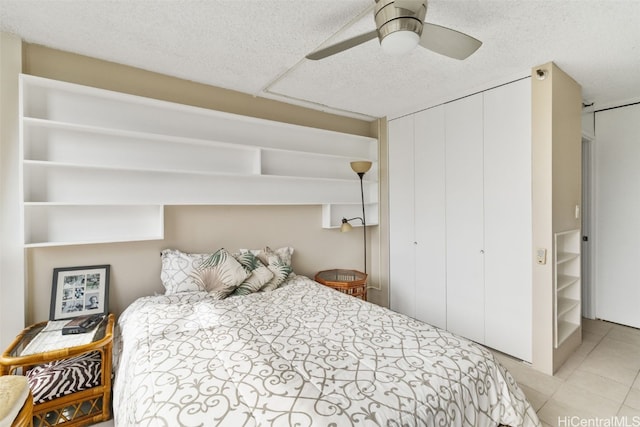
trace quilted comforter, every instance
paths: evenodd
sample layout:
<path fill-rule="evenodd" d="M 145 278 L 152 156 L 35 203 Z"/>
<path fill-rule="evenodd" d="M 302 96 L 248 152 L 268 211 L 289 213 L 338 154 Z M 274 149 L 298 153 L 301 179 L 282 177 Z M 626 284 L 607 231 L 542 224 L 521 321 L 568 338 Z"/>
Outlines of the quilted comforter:
<path fill-rule="evenodd" d="M 203 292 L 144 297 L 134 302 L 119 318 L 113 407 L 116 426 L 428 426 L 538 426 L 540 421 L 512 377 L 485 348 L 442 330 L 389 310 L 340 293 L 302 276 L 296 276 L 277 290 L 215 300 Z"/>

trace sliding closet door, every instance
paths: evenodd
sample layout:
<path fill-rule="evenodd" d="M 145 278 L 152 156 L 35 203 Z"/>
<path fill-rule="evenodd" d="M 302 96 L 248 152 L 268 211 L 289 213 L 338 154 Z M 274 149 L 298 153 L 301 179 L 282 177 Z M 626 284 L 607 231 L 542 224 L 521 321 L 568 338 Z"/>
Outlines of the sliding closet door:
<path fill-rule="evenodd" d="M 389 177 L 389 203 L 390 233 L 389 237 L 390 253 L 390 308 L 395 311 L 415 317 L 416 297 L 415 280 L 416 270 L 414 236 L 414 116 L 412 115 L 390 121 L 388 125 Z"/>
<path fill-rule="evenodd" d="M 532 333 L 532 277 L 531 196 L 531 83 L 529 78 L 484 92 L 484 161 L 485 283 L 485 344 L 526 361 L 531 361 Z"/>
<path fill-rule="evenodd" d="M 415 184 L 415 237 L 416 275 L 416 318 L 438 327 L 446 328 L 446 270 L 445 195 L 445 137 L 444 106 L 439 106 L 415 114 L 414 168 Z"/>
<path fill-rule="evenodd" d="M 449 103 L 445 105 L 446 138 L 446 224 L 447 246 L 446 250 L 447 262 L 447 329 L 478 342 L 484 342 L 484 290 L 483 201 L 483 110 L 482 93 Z"/>
<path fill-rule="evenodd" d="M 640 157 L 640 104 L 596 112 L 595 116 L 596 178 L 595 256 L 596 268 L 596 317 L 622 324 L 640 328 L 640 286 L 638 282 L 638 265 L 640 261 L 640 169 L 637 162 Z"/>

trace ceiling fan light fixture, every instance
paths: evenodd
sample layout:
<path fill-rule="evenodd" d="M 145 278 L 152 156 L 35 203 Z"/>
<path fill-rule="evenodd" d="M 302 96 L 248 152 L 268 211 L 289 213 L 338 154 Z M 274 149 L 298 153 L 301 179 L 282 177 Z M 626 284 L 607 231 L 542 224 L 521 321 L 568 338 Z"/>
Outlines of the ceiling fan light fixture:
<path fill-rule="evenodd" d="M 380 43 L 383 51 L 387 54 L 397 56 L 407 54 L 418 46 L 421 37 L 413 31 L 407 30 L 400 30 L 388 34 L 382 39 Z"/>
<path fill-rule="evenodd" d="M 307 55 L 307 59 L 316 60 L 328 57 L 360 45 L 377 37 L 384 52 L 393 55 L 401 55 L 406 54 L 418 46 L 453 59 L 463 60 L 472 54 L 482 45 L 481 41 L 459 31 L 424 21 L 427 9 L 427 0 L 375 0 L 374 17 L 376 29 L 317 50 Z"/>

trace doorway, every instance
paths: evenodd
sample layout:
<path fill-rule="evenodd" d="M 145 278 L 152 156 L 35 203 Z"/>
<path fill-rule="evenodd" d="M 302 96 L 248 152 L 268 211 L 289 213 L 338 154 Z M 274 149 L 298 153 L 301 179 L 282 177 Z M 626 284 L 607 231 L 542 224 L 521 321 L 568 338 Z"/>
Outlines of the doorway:
<path fill-rule="evenodd" d="M 593 151 L 592 149 L 593 141 L 590 137 L 582 136 L 582 163 L 581 226 L 582 233 L 581 254 L 582 316 L 591 319 L 595 319 L 595 293 L 593 277 L 593 256 L 592 243 L 595 237 L 592 232 L 593 208 L 593 160 Z"/>

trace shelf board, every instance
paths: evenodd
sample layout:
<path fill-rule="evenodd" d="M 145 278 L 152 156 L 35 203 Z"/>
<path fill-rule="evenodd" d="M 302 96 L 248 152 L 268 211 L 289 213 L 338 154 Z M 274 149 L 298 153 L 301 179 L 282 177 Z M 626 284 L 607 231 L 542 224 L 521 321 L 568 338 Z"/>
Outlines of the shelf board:
<path fill-rule="evenodd" d="M 575 259 L 579 257 L 581 255 L 578 253 L 562 252 L 558 252 L 557 255 L 556 263 L 559 264 L 565 263 Z"/>
<path fill-rule="evenodd" d="M 57 129 L 75 132 L 91 133 L 109 136 L 164 142 L 178 144 L 183 144 L 198 145 L 210 147 L 223 147 L 240 151 L 254 151 L 261 150 L 306 155 L 317 157 L 343 159 L 347 162 L 353 160 L 354 156 L 336 154 L 306 149 L 305 145 L 299 146 L 303 149 L 297 150 L 289 148 L 283 148 L 264 146 L 248 143 L 228 142 L 211 139 L 207 139 L 167 135 L 149 132 L 110 128 L 99 126 L 73 123 L 30 117 L 23 117 L 23 122 L 27 128 L 37 127 L 48 129 Z M 377 158 L 368 159 L 377 164 Z"/>
<path fill-rule="evenodd" d="M 34 160 L 23 160 L 24 166 L 31 166 L 47 168 L 77 169 L 110 171 L 117 172 L 130 172 L 189 175 L 206 176 L 216 176 L 235 177 L 239 179 L 254 179 L 285 180 L 301 180 L 322 181 L 345 182 L 352 183 L 356 180 L 348 178 L 339 178 L 304 176 L 279 175 L 252 173 L 243 174 L 241 173 L 211 172 L 173 169 L 136 168 L 130 167 L 118 167 L 94 165 L 69 163 Z M 365 180 L 363 181 L 365 185 L 373 184 L 377 184 L 377 181 Z"/>
<path fill-rule="evenodd" d="M 580 278 L 575 276 L 565 275 L 558 275 L 557 282 L 557 292 L 559 292 L 567 288 L 575 283 L 580 280 Z"/>
<path fill-rule="evenodd" d="M 232 143 L 215 140 L 211 140 L 196 138 L 166 135 L 148 132 L 109 128 L 99 126 L 64 122 L 53 120 L 29 117 L 24 117 L 23 121 L 27 128 L 36 127 L 50 129 L 56 129 L 75 132 L 99 134 L 101 135 L 164 142 L 179 144 L 199 145 L 213 147 L 223 147 L 240 151 L 255 151 L 261 147 L 246 144 Z"/>
<path fill-rule="evenodd" d="M 580 327 L 581 325 L 566 321 L 560 321 L 557 326 L 556 341 L 556 348 L 560 346 L 564 341 Z"/>
<path fill-rule="evenodd" d="M 163 235 L 154 235 L 152 236 L 128 236 L 125 238 L 108 239 L 110 238 L 100 239 L 70 241 L 61 241 L 33 242 L 34 243 L 25 242 L 24 247 L 27 248 L 52 247 L 61 246 L 82 245 L 89 244 L 116 243 L 128 242 L 161 240 L 165 239 Z"/>
<path fill-rule="evenodd" d="M 580 305 L 580 301 L 575 299 L 565 298 L 557 298 L 557 317 L 560 318 L 567 313 Z"/>

